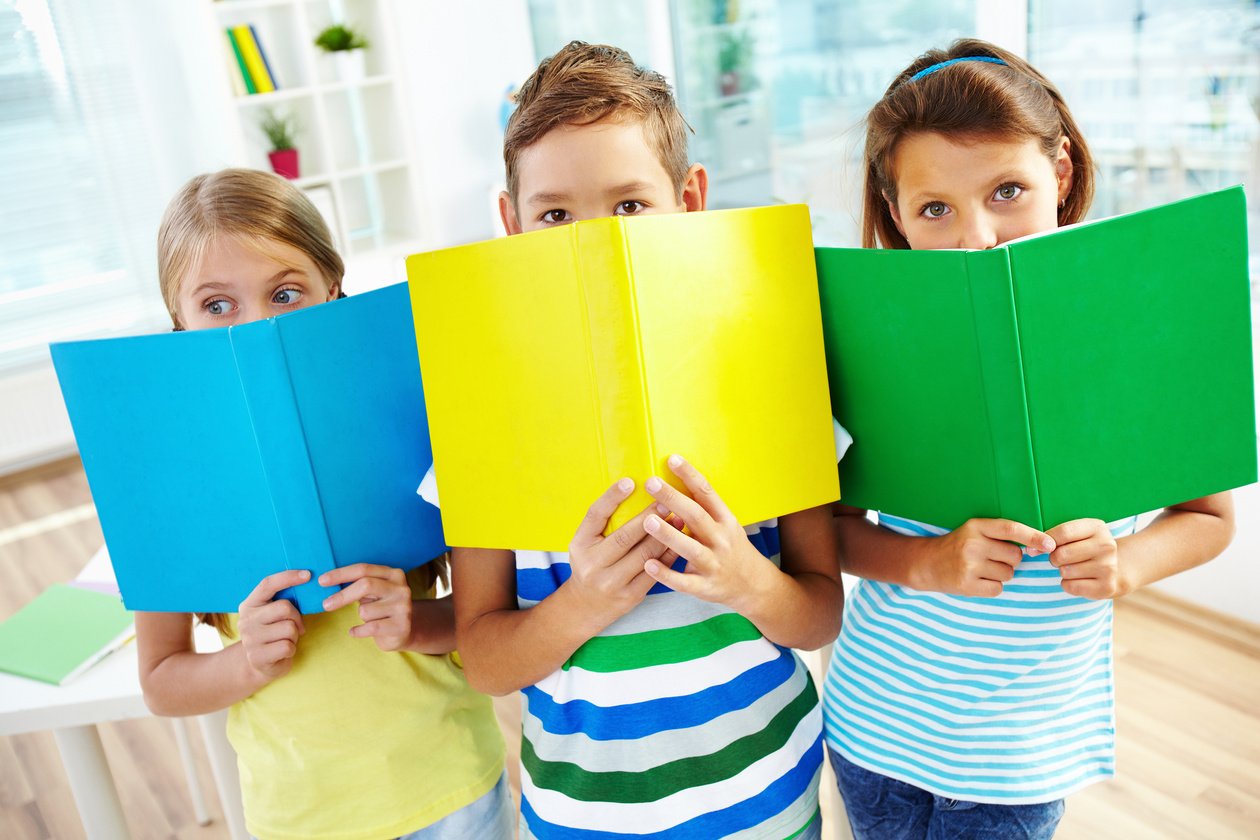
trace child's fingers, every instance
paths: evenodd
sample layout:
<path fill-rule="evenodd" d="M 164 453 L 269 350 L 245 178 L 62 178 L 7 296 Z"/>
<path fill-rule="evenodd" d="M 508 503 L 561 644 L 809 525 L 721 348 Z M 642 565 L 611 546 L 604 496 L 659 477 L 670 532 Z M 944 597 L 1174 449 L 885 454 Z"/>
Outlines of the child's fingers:
<path fill-rule="evenodd" d="M 411 612 L 410 602 L 378 601 L 360 604 L 358 611 L 360 619 L 365 622 L 378 622 L 394 618 L 401 620 L 405 619 L 409 624 Z"/>
<path fill-rule="evenodd" d="M 319 585 L 327 587 L 349 583 L 368 577 L 378 578 L 398 583 L 405 580 L 405 574 L 402 570 L 388 566 L 364 563 L 357 563 L 344 567 L 335 568 L 320 576 L 318 580 Z"/>
<path fill-rule="evenodd" d="M 721 522 L 735 518 L 707 479 L 692 465 L 678 454 L 671 454 L 667 461 L 668 466 L 684 483 L 694 500 L 716 521 Z"/>
<path fill-rule="evenodd" d="M 570 546 L 570 554 L 576 549 L 582 549 L 599 543 L 603 538 L 603 533 L 611 517 L 621 503 L 634 491 L 634 481 L 628 478 L 622 478 L 606 490 L 589 508 L 578 527 Z"/>
<path fill-rule="evenodd" d="M 1063 523 L 1049 530 L 1046 534 L 1055 541 L 1057 547 L 1087 539 L 1099 533 L 1100 529 L 1106 529 L 1106 524 L 1098 519 L 1078 519 Z"/>
<path fill-rule="evenodd" d="M 1058 567 L 1061 571 L 1089 560 L 1095 556 L 1102 548 L 1101 542 L 1091 539 L 1083 540 L 1060 545 L 1055 551 L 1050 554 L 1049 559 L 1053 566 Z"/>
<path fill-rule="evenodd" d="M 299 585 L 309 580 L 311 573 L 307 570 L 288 570 L 265 577 L 241 603 L 241 608 L 248 607 L 261 606 L 272 601 L 276 594 L 284 589 Z"/>
<path fill-rule="evenodd" d="M 405 584 L 405 575 L 400 574 L 391 578 L 369 577 L 360 578 L 323 601 L 324 610 L 330 612 L 352 603 L 368 600 L 377 600 L 395 597 L 405 592 L 410 596 L 410 591 Z"/>
<path fill-rule="evenodd" d="M 289 618 L 279 621 L 259 626 L 253 629 L 250 635 L 252 643 L 261 647 L 283 640 L 289 640 L 295 642 L 300 635 L 297 622 Z"/>
<path fill-rule="evenodd" d="M 976 519 L 972 521 L 978 526 L 982 535 L 991 539 L 1016 543 L 1047 554 L 1055 549 L 1055 540 L 1047 534 L 1015 521 L 1003 519 Z"/>
<path fill-rule="evenodd" d="M 655 504 L 650 504 L 606 537 L 594 550 L 594 554 L 606 563 L 614 563 L 620 558 L 630 554 L 644 539 L 643 521 L 655 509 Z"/>
<path fill-rule="evenodd" d="M 287 638 L 270 642 L 257 649 L 252 661 L 263 666 L 275 664 L 294 657 L 296 653 L 297 646 L 296 641 Z"/>
<path fill-rule="evenodd" d="M 702 557 L 705 553 L 705 548 L 701 543 L 676 528 L 671 526 L 655 514 L 651 514 L 644 520 L 643 527 L 648 534 L 677 556 L 687 557 L 692 560 Z"/>
<path fill-rule="evenodd" d="M 657 476 L 652 476 L 645 482 L 644 489 L 664 508 L 680 517 L 693 534 L 706 543 L 712 539 L 715 528 L 713 517 L 696 501 L 673 487 Z"/>
<path fill-rule="evenodd" d="M 291 602 L 284 600 L 268 601 L 261 606 L 247 608 L 246 617 L 241 623 L 251 626 L 264 626 L 287 620 L 291 621 L 300 622 L 300 614 Z"/>
<path fill-rule="evenodd" d="M 697 575 L 677 571 L 658 560 L 649 560 L 644 566 L 644 572 L 654 580 L 677 592 L 695 596 L 699 596 L 704 585 L 704 581 Z"/>
<path fill-rule="evenodd" d="M 986 562 L 984 567 L 979 576 L 983 579 L 998 582 L 999 584 L 1008 582 L 1014 578 L 1014 567 L 1006 562 L 990 560 Z"/>

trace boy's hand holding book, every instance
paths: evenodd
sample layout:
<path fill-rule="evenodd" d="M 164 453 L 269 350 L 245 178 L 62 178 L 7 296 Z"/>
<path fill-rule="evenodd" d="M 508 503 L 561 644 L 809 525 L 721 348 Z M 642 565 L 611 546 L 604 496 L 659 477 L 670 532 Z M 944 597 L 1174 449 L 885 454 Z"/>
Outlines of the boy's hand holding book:
<path fill-rule="evenodd" d="M 627 613 L 642 601 L 655 582 L 643 569 L 648 561 L 661 558 L 667 563 L 673 560 L 662 543 L 645 532 L 643 523 L 655 505 L 650 506 L 606 537 L 602 534 L 617 507 L 630 496 L 634 489 L 634 481 L 623 477 L 608 489 L 591 505 L 579 526 L 569 547 L 571 576 L 566 586 L 572 587 L 580 602 L 589 608 L 592 636 Z"/>
<path fill-rule="evenodd" d="M 1050 562 L 1061 571 L 1063 590 L 1070 594 L 1091 599 L 1110 599 L 1126 594 L 1119 568 L 1119 552 L 1116 540 L 1107 524 L 1099 519 L 1076 519 L 1049 529 L 1048 534 L 1055 542 L 1056 547 L 1050 557 Z"/>

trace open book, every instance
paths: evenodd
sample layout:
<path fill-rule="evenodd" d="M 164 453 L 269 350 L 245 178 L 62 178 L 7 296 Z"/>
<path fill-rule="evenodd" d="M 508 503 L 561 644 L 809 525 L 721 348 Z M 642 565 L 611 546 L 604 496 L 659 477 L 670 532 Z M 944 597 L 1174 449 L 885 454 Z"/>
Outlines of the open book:
<path fill-rule="evenodd" d="M 971 517 L 1003 517 L 1044 529 L 1075 518 L 1117 519 L 1254 482 L 1258 478 L 1245 201 L 1241 186 L 1160 207 L 1049 232 L 984 251 L 922 251 L 818 248 L 817 259 L 833 408 L 856 441 L 840 467 L 846 502 L 952 529 Z"/>
<path fill-rule="evenodd" d="M 665 465 L 670 454 L 679 453 L 703 472 L 742 523 L 747 524 L 832 501 L 839 496 L 809 217 L 804 205 L 602 219 L 409 257 L 408 272 L 446 536 L 452 545 L 564 551 L 589 505 L 617 479 L 629 476 L 637 490 L 618 510 L 609 527 L 616 528 L 653 501 L 641 488 L 652 474 L 682 486 Z"/>
<path fill-rule="evenodd" d="M 312 581 L 282 594 L 305 612 L 318 612 L 331 590 L 317 586 L 316 577 L 334 567 L 366 562 L 410 569 L 445 551 L 439 514 L 413 491 L 432 461 L 406 286 L 398 285 L 248 324 L 217 329 L 52 345 L 53 358 L 124 602 L 132 611 L 233 612 L 264 576 L 287 569 L 310 569 Z"/>

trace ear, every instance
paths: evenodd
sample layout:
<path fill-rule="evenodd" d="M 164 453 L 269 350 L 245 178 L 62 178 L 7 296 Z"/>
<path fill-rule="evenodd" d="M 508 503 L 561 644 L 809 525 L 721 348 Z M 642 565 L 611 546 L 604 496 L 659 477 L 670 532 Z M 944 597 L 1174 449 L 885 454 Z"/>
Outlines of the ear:
<path fill-rule="evenodd" d="M 510 195 L 507 191 L 501 191 L 498 200 L 500 216 L 505 231 L 507 235 L 515 235 L 521 233 L 522 229 Z"/>
<path fill-rule="evenodd" d="M 1070 194 L 1073 182 L 1073 163 L 1071 159 L 1071 147 L 1069 138 L 1064 137 L 1061 141 L 1054 160 L 1054 164 L 1058 186 L 1058 200 L 1061 204 Z"/>
<path fill-rule="evenodd" d="M 888 206 L 890 215 L 896 228 L 901 235 L 906 238 L 905 231 L 901 219 L 897 203 L 885 192 L 881 194 Z"/>
<path fill-rule="evenodd" d="M 707 203 L 708 178 L 707 171 L 703 165 L 696 163 L 689 168 L 682 192 L 682 201 L 685 212 L 692 212 L 705 210 Z"/>
<path fill-rule="evenodd" d="M 342 296 L 341 288 L 341 282 L 337 281 L 330 286 L 328 293 L 327 301 L 337 300 Z"/>

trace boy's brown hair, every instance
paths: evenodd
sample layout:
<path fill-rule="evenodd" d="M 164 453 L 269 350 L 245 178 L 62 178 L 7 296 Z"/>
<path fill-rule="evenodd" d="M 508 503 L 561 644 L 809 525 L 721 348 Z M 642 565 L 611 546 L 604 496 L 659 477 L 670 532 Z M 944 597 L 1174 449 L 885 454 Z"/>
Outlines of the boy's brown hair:
<path fill-rule="evenodd" d="M 523 150 L 560 125 L 589 125 L 609 117 L 641 121 L 646 136 L 671 179 L 677 194 L 681 197 L 688 173 L 687 134 L 689 127 L 679 111 L 667 81 L 660 74 L 636 65 L 630 55 L 617 47 L 574 41 L 542 61 L 516 94 L 517 107 L 508 121 L 504 142 L 507 190 L 514 207 L 517 202 L 519 182 L 518 159 Z"/>
<path fill-rule="evenodd" d="M 898 142 L 915 133 L 934 132 L 960 139 L 1038 140 L 1042 151 L 1053 161 L 1063 137 L 1069 139 L 1072 174 L 1071 190 L 1058 212 L 1059 225 L 1073 224 L 1085 217 L 1094 196 L 1094 174 L 1091 153 L 1059 90 L 1045 77 L 1020 57 L 980 39 L 959 39 L 946 50 L 929 50 L 898 75 L 866 119 L 865 177 L 862 235 L 862 247 L 910 248 L 908 242 L 895 225 L 887 203 L 896 201 L 896 174 L 892 167 Z M 981 56 L 999 59 L 1003 64 L 975 61 L 958 62 L 913 80 L 914 74 L 950 59 Z"/>

